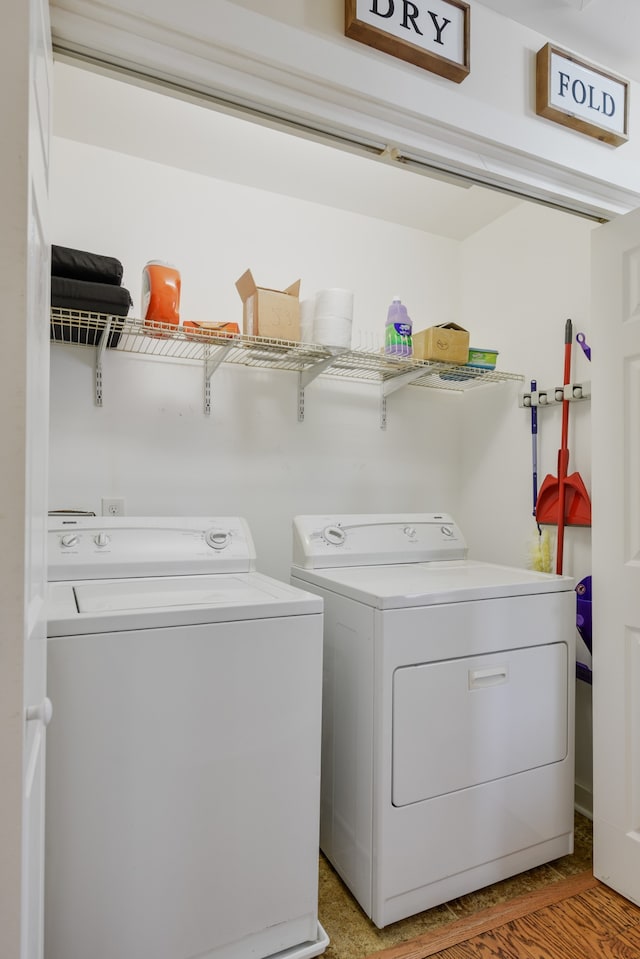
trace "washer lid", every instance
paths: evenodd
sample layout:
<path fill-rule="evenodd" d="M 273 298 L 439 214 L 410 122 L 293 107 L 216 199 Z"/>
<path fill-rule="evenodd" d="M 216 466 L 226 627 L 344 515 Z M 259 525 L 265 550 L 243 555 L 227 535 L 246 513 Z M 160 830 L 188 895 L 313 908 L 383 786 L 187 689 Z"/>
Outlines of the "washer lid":
<path fill-rule="evenodd" d="M 256 572 L 243 574 L 227 574 L 50 583 L 48 589 L 47 612 L 49 637 L 90 633 L 227 622 L 309 614 L 322 612 L 323 601 L 316 596 Z"/>
<path fill-rule="evenodd" d="M 450 603 L 572 590 L 574 586 L 574 578 L 469 560 L 403 564 L 389 566 L 346 567 L 326 570 L 292 568 L 293 581 L 319 587 L 380 609 L 408 608 Z"/>

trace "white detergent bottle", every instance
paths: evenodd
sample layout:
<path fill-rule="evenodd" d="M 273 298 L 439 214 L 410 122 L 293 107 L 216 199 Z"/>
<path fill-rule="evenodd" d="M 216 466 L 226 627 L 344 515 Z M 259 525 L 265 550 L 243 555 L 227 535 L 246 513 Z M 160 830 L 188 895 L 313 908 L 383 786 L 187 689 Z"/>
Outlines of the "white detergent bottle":
<path fill-rule="evenodd" d="M 412 322 L 407 312 L 406 306 L 402 304 L 399 296 L 394 296 L 393 301 L 389 307 L 385 330 L 385 353 L 390 355 L 405 356 L 412 356 Z"/>

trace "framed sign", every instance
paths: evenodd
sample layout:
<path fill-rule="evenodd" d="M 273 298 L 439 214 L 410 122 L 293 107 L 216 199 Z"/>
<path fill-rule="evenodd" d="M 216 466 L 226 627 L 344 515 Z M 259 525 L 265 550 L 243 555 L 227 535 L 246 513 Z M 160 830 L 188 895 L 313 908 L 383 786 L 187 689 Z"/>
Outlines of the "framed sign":
<path fill-rule="evenodd" d="M 561 49 L 548 44 L 536 53 L 536 114 L 612 145 L 618 146 L 628 141 L 628 109 L 629 83 L 584 61 Z"/>
<path fill-rule="evenodd" d="M 461 82 L 470 72 L 469 38 L 470 34 L 470 5 L 462 0 L 354 0 L 345 0 L 345 35 L 395 57 L 411 63 L 455 82 Z"/>

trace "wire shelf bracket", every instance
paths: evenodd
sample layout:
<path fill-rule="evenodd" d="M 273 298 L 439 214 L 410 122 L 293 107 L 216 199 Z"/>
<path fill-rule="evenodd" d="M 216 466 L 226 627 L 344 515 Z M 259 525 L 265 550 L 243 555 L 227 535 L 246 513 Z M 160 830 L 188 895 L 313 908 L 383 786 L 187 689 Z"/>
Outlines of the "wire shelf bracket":
<path fill-rule="evenodd" d="M 305 410 L 305 388 L 326 370 L 330 368 L 334 363 L 335 357 L 340 354 L 336 352 L 322 360 L 300 371 L 298 377 L 298 421 L 303 423 Z M 339 352 L 349 352 L 346 350 Z"/>
<path fill-rule="evenodd" d="M 215 353 L 207 352 L 204 357 L 204 411 L 205 415 L 210 415 L 211 409 L 211 379 L 213 375 L 226 358 L 228 353 L 234 348 L 235 338 L 227 345 L 216 349 Z"/>
<path fill-rule="evenodd" d="M 385 430 L 387 425 L 387 397 L 396 391 L 410 384 L 424 375 L 424 369 L 418 368 L 401 374 L 391 379 L 383 380 L 381 387 L 381 415 L 380 426 L 381 430 Z"/>
<path fill-rule="evenodd" d="M 111 329 L 112 319 L 109 315 L 106 320 L 103 334 L 96 348 L 95 359 L 95 405 L 102 408 L 103 402 L 103 383 L 102 362 L 104 353 Z"/>

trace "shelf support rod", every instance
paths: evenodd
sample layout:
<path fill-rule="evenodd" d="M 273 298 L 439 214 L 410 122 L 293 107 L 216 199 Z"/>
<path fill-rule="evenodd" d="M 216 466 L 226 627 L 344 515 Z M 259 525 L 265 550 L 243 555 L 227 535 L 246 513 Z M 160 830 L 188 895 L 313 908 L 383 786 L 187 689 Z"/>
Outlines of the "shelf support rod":
<path fill-rule="evenodd" d="M 387 406 L 386 397 L 385 393 L 381 389 L 380 398 L 380 430 L 386 430 L 387 424 Z"/>
<path fill-rule="evenodd" d="M 420 367 L 420 368 L 410 370 L 404 373 L 389 379 L 383 381 L 382 386 L 382 391 L 384 398 L 399 389 L 428 374 L 432 371 L 427 368 Z"/>
<path fill-rule="evenodd" d="M 343 352 L 348 352 L 348 350 L 340 350 L 299 372 L 298 383 L 298 422 L 304 422 L 305 388 L 334 363 L 335 358 Z"/>
<path fill-rule="evenodd" d="M 109 316 L 103 329 L 98 346 L 96 347 L 95 370 L 95 402 L 97 406 L 102 407 L 103 403 L 103 384 L 102 361 L 107 342 L 109 337 L 113 318 Z"/>
<path fill-rule="evenodd" d="M 381 411 L 380 426 L 380 430 L 385 430 L 387 425 L 387 404 L 386 399 L 388 395 L 424 376 L 428 371 L 425 367 L 411 370 L 392 378 L 383 381 L 381 387 L 381 402 L 380 407 Z"/>
<path fill-rule="evenodd" d="M 211 411 L 211 388 L 210 383 L 212 375 L 224 361 L 227 355 L 234 345 L 235 339 L 227 345 L 219 347 L 213 354 L 207 351 L 204 362 L 204 414 L 209 415 Z"/>

